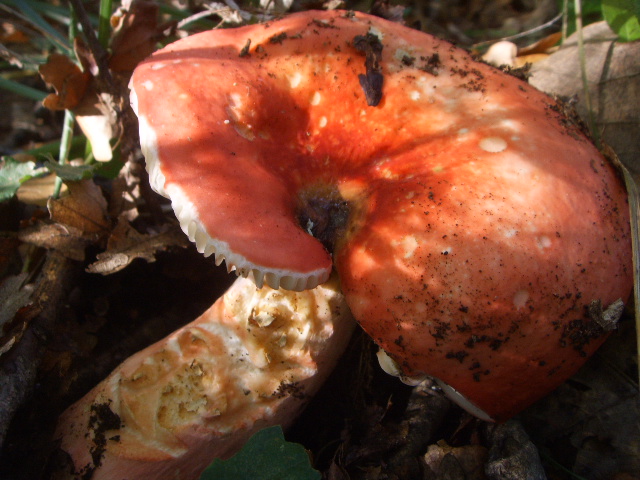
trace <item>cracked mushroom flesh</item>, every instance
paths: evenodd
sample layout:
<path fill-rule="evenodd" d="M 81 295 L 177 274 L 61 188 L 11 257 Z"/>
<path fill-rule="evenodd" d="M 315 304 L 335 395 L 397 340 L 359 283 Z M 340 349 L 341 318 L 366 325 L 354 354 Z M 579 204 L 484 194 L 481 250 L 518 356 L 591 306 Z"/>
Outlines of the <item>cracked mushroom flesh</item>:
<path fill-rule="evenodd" d="M 626 301 L 632 286 L 630 231 L 626 194 L 615 171 L 562 111 L 562 106 L 521 80 L 476 61 L 465 52 L 429 35 L 363 13 L 301 12 L 270 23 L 197 34 L 161 49 L 137 67 L 131 82 L 132 104 L 140 120 L 141 141 L 153 188 L 170 199 L 182 227 L 200 251 L 244 275 L 253 272 L 257 282 L 297 290 L 323 283 L 334 264 L 353 315 L 406 377 L 435 376 L 485 417 L 502 421 L 544 395 L 574 373 L 607 336 L 594 304 L 603 310 L 619 299 Z"/>
<path fill-rule="evenodd" d="M 225 458 L 233 454 L 256 431 L 266 426 L 276 424 L 287 426 L 332 370 L 348 341 L 355 324 L 334 276 L 329 282 L 312 290 L 301 292 L 257 288 L 252 280 L 241 278 L 202 316 L 164 339 L 130 357 L 108 377 L 60 417 L 55 435 L 72 464 L 61 467 L 59 478 L 72 478 L 116 480 L 125 479 L 196 479 L 213 458 Z"/>

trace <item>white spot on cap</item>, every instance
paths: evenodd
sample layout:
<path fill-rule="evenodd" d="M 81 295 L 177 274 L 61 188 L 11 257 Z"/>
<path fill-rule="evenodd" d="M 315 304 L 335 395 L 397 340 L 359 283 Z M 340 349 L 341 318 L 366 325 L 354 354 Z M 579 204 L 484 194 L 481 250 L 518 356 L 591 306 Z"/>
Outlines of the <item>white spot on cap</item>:
<path fill-rule="evenodd" d="M 415 91 L 411 91 L 409 95 L 411 99 L 411 100 L 415 101 L 419 100 L 421 96 L 420 92 L 413 90 Z"/>
<path fill-rule="evenodd" d="M 551 239 L 547 236 L 544 235 L 536 238 L 536 243 L 538 247 L 542 250 L 548 248 L 552 245 Z"/>
<path fill-rule="evenodd" d="M 316 91 L 312 97 L 311 100 L 311 105 L 317 105 L 320 103 L 321 99 L 322 98 L 320 93 Z"/>
<path fill-rule="evenodd" d="M 515 131 L 520 131 L 520 124 L 510 119 L 505 119 L 500 122 L 500 125 L 506 129 L 509 129 Z"/>
<path fill-rule="evenodd" d="M 529 293 L 525 290 L 520 290 L 515 293 L 515 294 L 513 298 L 513 302 L 516 309 L 519 309 L 525 306 L 529 298 Z"/>
<path fill-rule="evenodd" d="M 442 255 L 448 255 L 452 253 L 453 249 L 452 247 L 447 247 L 441 251 Z"/>
<path fill-rule="evenodd" d="M 319 126 L 320 128 L 324 128 L 327 125 L 328 121 L 326 116 L 322 116 L 319 121 Z"/>
<path fill-rule="evenodd" d="M 395 247 L 399 247 L 402 251 L 402 255 L 404 259 L 410 259 L 414 254 L 416 249 L 418 248 L 419 244 L 415 236 L 409 235 L 403 237 L 399 240 L 392 241 L 392 245 Z"/>
<path fill-rule="evenodd" d="M 229 98 L 231 105 L 229 105 L 233 108 L 240 108 L 242 105 L 242 98 L 240 94 L 236 92 L 229 94 Z"/>
<path fill-rule="evenodd" d="M 300 72 L 296 72 L 291 76 L 289 78 L 291 88 L 297 88 L 301 83 L 302 79 L 302 75 Z"/>
<path fill-rule="evenodd" d="M 507 142 L 503 139 L 499 137 L 487 137 L 482 139 L 479 143 L 480 148 L 485 151 L 491 153 L 498 153 L 504 151 L 507 147 Z"/>
<path fill-rule="evenodd" d="M 142 83 L 143 88 L 144 88 L 148 91 L 154 90 L 153 89 L 154 85 L 152 81 L 148 80 L 147 80 Z"/>
<path fill-rule="evenodd" d="M 153 70 L 158 70 L 163 68 L 167 65 L 166 64 L 160 63 L 156 63 L 151 66 L 152 71 Z"/>

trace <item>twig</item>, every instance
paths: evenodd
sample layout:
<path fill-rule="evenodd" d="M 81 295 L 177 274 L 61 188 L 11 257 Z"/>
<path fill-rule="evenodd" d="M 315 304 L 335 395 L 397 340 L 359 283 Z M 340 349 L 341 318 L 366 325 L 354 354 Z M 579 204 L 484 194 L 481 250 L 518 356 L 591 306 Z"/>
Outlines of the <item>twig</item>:
<path fill-rule="evenodd" d="M 569 0 L 563 0 L 563 4 L 562 17 L 563 18 L 562 25 L 562 43 L 566 42 L 567 37 L 568 27 L 568 18 Z"/>
<path fill-rule="evenodd" d="M 553 18 L 547 22 L 543 24 L 526 31 L 520 33 L 498 39 L 504 41 L 508 41 L 528 36 L 532 34 L 545 29 L 551 26 L 561 19 L 564 14 L 560 13 Z M 473 45 L 474 48 L 480 48 L 494 43 L 499 40 L 497 39 L 481 42 Z"/>
<path fill-rule="evenodd" d="M 73 136 L 73 130 L 75 122 L 75 116 L 69 109 L 65 110 L 65 115 L 63 123 L 62 135 L 60 145 L 58 161 L 59 165 L 64 165 L 67 163 L 72 142 Z M 56 200 L 59 196 L 62 185 L 62 179 L 58 176 L 55 180 L 54 189 L 52 197 Z"/>
<path fill-rule="evenodd" d="M 588 124 L 594 143 L 598 149 L 602 148 L 600 136 L 594 117 L 587 73 L 586 68 L 586 57 L 584 44 L 581 5 L 581 0 L 575 0 L 576 31 L 578 42 L 578 49 L 584 96 L 588 117 Z"/>
<path fill-rule="evenodd" d="M 100 86 L 99 90 L 116 95 L 116 91 L 115 84 L 111 75 L 108 64 L 108 53 L 101 45 L 96 35 L 88 15 L 81 0 L 69 0 L 70 3 L 77 16 L 82 28 L 88 46 L 95 59 L 98 69 L 97 79 Z"/>

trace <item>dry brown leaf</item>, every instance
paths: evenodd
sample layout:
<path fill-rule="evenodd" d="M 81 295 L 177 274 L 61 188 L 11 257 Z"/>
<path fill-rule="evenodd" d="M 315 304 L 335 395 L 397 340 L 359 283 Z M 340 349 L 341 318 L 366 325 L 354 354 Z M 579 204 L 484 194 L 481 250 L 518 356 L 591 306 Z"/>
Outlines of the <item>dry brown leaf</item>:
<path fill-rule="evenodd" d="M 602 134 L 602 140 L 613 148 L 622 162 L 635 174 L 640 174 L 640 103 L 637 99 L 640 91 L 640 42 L 621 43 L 605 22 L 599 22 L 583 28 L 585 66 L 592 111 L 596 126 Z M 580 62 L 580 51 L 575 33 L 566 40 L 561 49 L 549 56 L 546 60 L 534 64 L 529 81 L 535 87 L 547 93 L 563 97 L 576 99 L 576 111 L 585 122 L 588 118 L 587 98 L 584 90 Z"/>
<path fill-rule="evenodd" d="M 556 32 L 551 34 L 532 44 L 519 48 L 518 56 L 523 56 L 535 54 L 548 54 L 552 48 L 558 44 L 562 37 L 561 32 Z"/>
<path fill-rule="evenodd" d="M 20 30 L 13 24 L 9 22 L 5 21 L 0 23 L 0 43 L 6 44 L 27 43 L 29 42 L 29 38 L 24 32 Z"/>
<path fill-rule="evenodd" d="M 33 178 L 23 183 L 17 190 L 16 195 L 20 202 L 30 205 L 35 205 L 45 207 L 50 198 L 53 193 L 56 180 L 56 175 L 53 173 L 45 176 Z M 67 187 L 64 184 L 60 193 L 64 194 L 67 192 Z"/>
<path fill-rule="evenodd" d="M 53 221 L 79 230 L 82 236 L 89 236 L 97 238 L 107 234 L 110 230 L 111 226 L 107 213 L 107 203 L 99 187 L 91 180 L 83 180 L 78 182 L 67 182 L 70 195 L 57 200 L 51 199 L 48 203 L 48 208 Z"/>
<path fill-rule="evenodd" d="M 528 64 L 533 64 L 537 62 L 541 61 L 549 57 L 549 54 L 541 53 L 534 53 L 536 54 L 523 55 L 519 55 L 515 58 L 514 65 L 515 68 L 521 68 Z"/>
<path fill-rule="evenodd" d="M 141 234 L 132 227 L 124 217 L 120 217 L 117 225 L 109 238 L 106 251 L 97 255 L 98 260 L 87 268 L 88 273 L 99 273 L 103 275 L 108 275 L 119 271 L 126 267 L 135 259 L 140 258 L 150 263 L 154 262 L 156 253 L 173 246 L 187 247 L 188 243 L 184 234 L 176 228 L 155 235 Z"/>
<path fill-rule="evenodd" d="M 10 271 L 11 266 L 15 264 L 19 254 L 18 252 L 18 248 L 20 244 L 19 240 L 15 236 L 3 235 L 0 238 L 0 277 L 4 276 L 8 272 Z M 2 305 L 1 301 L 0 305 Z"/>
<path fill-rule="evenodd" d="M 132 222 L 138 218 L 139 214 L 137 205 L 141 203 L 141 179 L 139 174 L 140 166 L 133 162 L 127 162 L 122 168 L 118 176 L 113 180 L 111 185 L 112 191 L 111 200 L 109 204 L 109 213 L 114 218 L 124 216 L 128 221 Z"/>
<path fill-rule="evenodd" d="M 55 110 L 73 109 L 80 101 L 84 96 L 91 77 L 88 73 L 82 72 L 78 66 L 66 56 L 61 54 L 53 53 L 48 58 L 47 62 L 39 67 L 39 72 L 44 81 L 49 85 L 55 89 L 56 93 L 48 95 L 43 102 L 44 107 Z"/>
<path fill-rule="evenodd" d="M 112 70 L 118 72 L 133 71 L 137 64 L 156 50 L 158 40 L 163 37 L 162 33 L 169 25 L 158 26 L 158 7 L 155 2 L 144 0 L 131 2 L 130 6 L 123 5 L 111 18 L 111 22 L 114 29 L 114 33 L 111 44 L 112 54 L 109 65 Z"/>
<path fill-rule="evenodd" d="M 28 303 L 33 291 L 33 286 L 23 285 L 29 275 L 25 272 L 15 275 L 5 277 L 0 285 L 0 305 L 4 306 L 0 310 L 0 327 L 3 327 L 13 316 L 19 309 Z"/>
<path fill-rule="evenodd" d="M 640 400 L 636 377 L 638 364 L 636 354 L 634 322 L 628 319 L 621 321 L 618 332 L 613 332 L 608 340 L 577 374 L 550 395 L 523 412 L 523 421 L 538 444 L 550 447 L 552 452 L 574 452 L 571 456 L 564 459 L 559 456 L 554 457 L 571 468 L 576 475 L 591 479 L 610 479 L 621 473 L 640 472 Z"/>
<path fill-rule="evenodd" d="M 0 356 L 9 351 L 20 339 L 26 327 L 29 316 L 24 314 L 31 310 L 32 303 L 31 299 L 34 289 L 34 285 L 30 284 L 25 284 L 28 276 L 27 271 L 19 274 L 5 277 L 0 286 L 0 304 L 2 307 L 0 310 Z"/>
<path fill-rule="evenodd" d="M 449 478 L 446 474 L 452 474 L 451 470 L 461 473 L 463 478 L 470 480 L 482 480 L 486 478 L 484 474 L 484 466 L 488 457 L 488 450 L 484 447 L 480 445 L 468 445 L 460 447 L 453 447 L 449 445 L 443 440 L 434 445 L 430 445 L 424 457 L 425 462 L 430 471 L 427 473 L 426 478 Z"/>
<path fill-rule="evenodd" d="M 22 242 L 27 243 L 43 248 L 56 250 L 65 257 L 72 260 L 83 261 L 85 257 L 85 248 L 92 242 L 84 237 L 81 230 L 75 227 L 55 223 L 43 222 L 41 221 L 30 227 L 23 229 L 19 232 L 18 237 Z"/>

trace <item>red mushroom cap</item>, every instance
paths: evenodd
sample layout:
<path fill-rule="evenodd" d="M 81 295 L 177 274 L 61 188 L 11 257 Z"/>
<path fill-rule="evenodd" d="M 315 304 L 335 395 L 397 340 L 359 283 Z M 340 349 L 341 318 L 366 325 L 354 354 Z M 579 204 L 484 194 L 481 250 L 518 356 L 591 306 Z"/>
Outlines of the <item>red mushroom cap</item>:
<path fill-rule="evenodd" d="M 244 274 L 251 272 L 274 287 L 306 288 L 324 280 L 331 268 L 330 249 L 351 309 L 362 326 L 408 375 L 428 374 L 440 378 L 497 421 L 509 417 L 549 391 L 573 373 L 607 336 L 594 312 L 628 296 L 632 285 L 630 232 L 626 194 L 615 172 L 554 101 L 518 79 L 472 59 L 467 53 L 429 35 L 363 13 L 302 12 L 268 24 L 200 33 L 159 50 L 136 69 L 132 81 L 133 102 L 141 122 L 141 139 L 154 188 L 171 198 L 184 230 L 205 254 L 214 253 Z"/>

